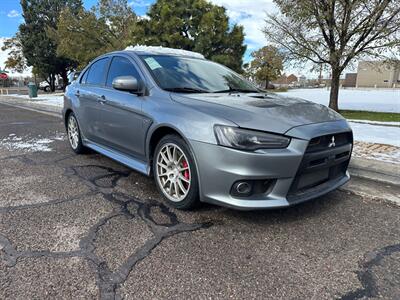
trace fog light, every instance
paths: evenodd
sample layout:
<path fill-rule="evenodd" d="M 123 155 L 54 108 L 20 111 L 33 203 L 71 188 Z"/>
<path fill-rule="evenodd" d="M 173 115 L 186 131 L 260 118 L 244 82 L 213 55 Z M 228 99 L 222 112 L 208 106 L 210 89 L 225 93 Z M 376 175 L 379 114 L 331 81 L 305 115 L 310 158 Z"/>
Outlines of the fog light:
<path fill-rule="evenodd" d="M 236 186 L 236 191 L 240 194 L 249 194 L 251 191 L 251 185 L 249 183 L 245 182 L 239 182 Z"/>
<path fill-rule="evenodd" d="M 238 181 L 232 186 L 231 193 L 233 196 L 240 197 L 246 197 L 251 195 L 252 194 L 253 186 L 252 182 L 244 181 Z"/>
<path fill-rule="evenodd" d="M 259 198 L 264 197 L 270 193 L 275 185 L 276 179 L 261 179 L 259 180 L 244 180 L 238 181 L 233 184 L 231 188 L 230 194 L 234 197 L 243 198 L 248 197 L 252 197 Z"/>

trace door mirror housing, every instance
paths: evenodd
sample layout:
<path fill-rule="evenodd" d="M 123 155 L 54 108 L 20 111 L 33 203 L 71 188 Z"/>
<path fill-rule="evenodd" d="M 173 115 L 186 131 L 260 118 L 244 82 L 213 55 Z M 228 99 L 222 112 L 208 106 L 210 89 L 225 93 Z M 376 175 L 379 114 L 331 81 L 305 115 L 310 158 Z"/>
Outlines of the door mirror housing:
<path fill-rule="evenodd" d="M 133 93 L 138 94 L 142 93 L 142 86 L 139 80 L 133 76 L 119 76 L 115 78 L 114 79 L 112 83 L 113 88 L 123 91 L 128 91 Z"/>

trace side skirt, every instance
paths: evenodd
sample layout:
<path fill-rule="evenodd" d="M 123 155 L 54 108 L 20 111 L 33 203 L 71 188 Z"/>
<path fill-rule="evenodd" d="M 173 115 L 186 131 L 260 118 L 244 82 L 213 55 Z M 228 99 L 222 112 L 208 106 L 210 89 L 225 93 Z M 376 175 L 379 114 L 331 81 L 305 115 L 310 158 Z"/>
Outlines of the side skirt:
<path fill-rule="evenodd" d="M 107 148 L 103 146 L 87 140 L 83 140 L 84 147 L 85 146 L 95 151 L 116 161 L 145 175 L 150 176 L 150 171 L 151 169 L 148 163 L 120 153 L 112 149 Z"/>

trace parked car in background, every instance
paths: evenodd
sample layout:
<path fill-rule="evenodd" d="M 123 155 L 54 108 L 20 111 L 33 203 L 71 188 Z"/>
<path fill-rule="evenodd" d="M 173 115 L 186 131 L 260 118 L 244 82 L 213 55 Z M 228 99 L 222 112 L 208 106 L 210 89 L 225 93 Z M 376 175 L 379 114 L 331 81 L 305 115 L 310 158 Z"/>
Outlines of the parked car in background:
<path fill-rule="evenodd" d="M 41 90 L 48 92 L 51 90 L 50 85 L 47 81 L 43 81 L 39 83 L 38 88 Z"/>
<path fill-rule="evenodd" d="M 66 89 L 63 113 L 70 146 L 77 153 L 82 153 L 88 147 L 149 176 L 154 175 L 156 186 L 169 204 L 181 209 L 191 209 L 201 201 L 242 209 L 257 209 L 285 207 L 315 198 L 335 189 L 349 180 L 347 169 L 351 155 L 353 143 L 352 130 L 342 116 L 327 107 L 304 100 L 285 97 L 262 91 L 236 73 L 222 65 L 209 61 L 197 53 L 166 48 L 137 46 L 126 50 L 106 54 L 94 59 Z"/>
<path fill-rule="evenodd" d="M 41 83 L 40 81 L 38 88 L 46 92 L 50 92 L 51 90 L 50 84 L 46 81 L 42 81 Z M 55 89 L 58 90 L 62 90 L 63 88 L 62 82 L 58 80 L 56 82 Z"/>

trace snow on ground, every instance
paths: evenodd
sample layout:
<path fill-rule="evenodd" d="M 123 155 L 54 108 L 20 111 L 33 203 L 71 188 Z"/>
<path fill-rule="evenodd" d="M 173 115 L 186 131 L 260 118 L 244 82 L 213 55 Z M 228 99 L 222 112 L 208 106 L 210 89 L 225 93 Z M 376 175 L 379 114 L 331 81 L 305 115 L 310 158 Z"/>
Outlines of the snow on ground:
<path fill-rule="evenodd" d="M 352 156 L 357 157 L 368 159 L 378 160 L 395 164 L 400 164 L 400 148 L 398 147 L 384 145 L 367 143 L 363 142 L 357 142 L 357 140 L 354 144 Z"/>
<path fill-rule="evenodd" d="M 353 130 L 354 140 L 372 143 L 386 144 L 395 146 L 400 147 L 400 127 L 392 126 L 385 126 L 366 124 L 351 122 L 349 122 L 351 127 Z"/>
<path fill-rule="evenodd" d="M 339 109 L 357 110 L 383 112 L 395 112 L 400 113 L 400 89 L 340 89 L 339 94 Z M 279 93 L 279 95 L 290 97 L 297 97 L 328 106 L 329 102 L 329 89 L 323 88 L 317 88 L 315 89 L 292 89 L 286 92 Z"/>
<path fill-rule="evenodd" d="M 394 164 L 400 164 L 400 150 L 398 149 L 385 153 L 371 153 L 367 156 L 358 156 L 356 153 L 355 157 L 356 156 L 368 159 L 377 160 Z"/>
<path fill-rule="evenodd" d="M 25 99 L 33 102 L 52 106 L 59 107 L 63 107 L 63 95 L 62 93 L 59 93 L 55 94 L 41 94 L 37 96 L 39 97 L 33 98 L 29 98 L 29 95 L 10 94 L 9 96 L 11 96 L 17 98 Z"/>
<path fill-rule="evenodd" d="M 4 138 L 0 140 L 0 148 L 6 149 L 10 151 L 20 150 L 24 152 L 48 152 L 52 151 L 51 144 L 56 140 L 63 140 L 65 135 L 60 134 L 51 138 L 45 138 L 39 137 L 35 138 L 23 137 L 18 136 L 15 134 L 9 134 L 8 137 Z"/>
<path fill-rule="evenodd" d="M 400 126 L 400 122 L 386 122 L 380 121 L 362 120 L 348 119 L 349 122 L 359 123 L 366 124 L 378 125 L 395 126 Z"/>

